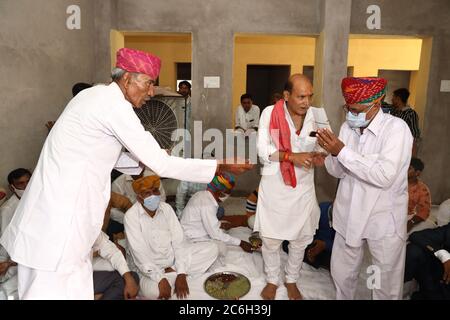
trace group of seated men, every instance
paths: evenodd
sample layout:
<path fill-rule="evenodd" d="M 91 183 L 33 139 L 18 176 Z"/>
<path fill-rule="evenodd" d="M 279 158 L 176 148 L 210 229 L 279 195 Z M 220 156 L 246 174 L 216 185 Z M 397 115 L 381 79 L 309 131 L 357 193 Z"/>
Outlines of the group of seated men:
<path fill-rule="evenodd" d="M 256 249 L 249 243 L 229 235 L 225 230 L 239 226 L 252 227 L 258 199 L 258 190 L 253 191 L 246 200 L 246 215 L 224 216 L 221 205 L 230 195 L 235 185 L 234 176 L 224 173 L 217 176 L 208 184 L 179 183 L 175 207 L 177 212 L 165 200 L 165 192 L 160 179 L 150 171 L 144 170 L 137 176 L 122 175 L 113 182 L 110 202 L 106 211 L 103 229 L 93 246 L 93 284 L 96 299 L 130 299 L 138 297 L 149 299 L 169 299 L 174 295 L 178 298 L 189 297 L 189 279 L 204 273 L 216 262 L 226 255 L 227 246 L 238 246 L 246 252 L 252 253 Z M 450 299 L 450 199 L 440 206 L 437 223 L 439 227 L 411 233 L 407 247 L 405 281 L 416 280 L 420 288 L 412 298 L 431 299 Z M 334 232 L 332 228 L 332 202 L 320 203 L 321 213 L 319 226 L 313 241 L 306 249 L 304 261 L 316 268 L 329 268 Z M 414 231 L 414 227 L 426 221 L 430 215 L 431 201 L 428 187 L 418 178 L 425 167 L 420 159 L 412 158 L 408 176 L 410 197 L 408 231 Z M 2 234 L 11 220 L 32 174 L 28 169 L 19 168 L 11 172 L 7 178 L 12 195 L 0 208 L 0 225 Z M 5 297 L 17 299 L 17 267 L 3 247 L 0 247 L 0 287 Z M 287 251 L 287 245 L 282 248 Z"/>
<path fill-rule="evenodd" d="M 113 183 L 110 202 L 106 211 L 103 228 L 93 246 L 93 286 L 96 299 L 130 299 L 138 297 L 149 299 L 170 299 L 174 293 L 179 299 L 189 296 L 188 277 L 205 273 L 218 258 L 226 254 L 226 245 L 235 245 L 247 252 L 253 252 L 251 244 L 228 235 L 223 229 L 229 224 L 224 224 L 218 219 L 219 204 L 229 197 L 235 183 L 234 176 L 224 173 L 217 176 L 201 190 L 195 193 L 183 209 L 181 217 L 177 216 L 173 208 L 164 201 L 164 191 L 159 177 L 143 170 L 139 176 L 122 175 Z M 1 230 L 3 231 L 10 222 L 31 177 L 31 172 L 23 168 L 12 171 L 7 178 L 13 195 L 1 206 Z M 0 284 L 4 297 L 17 299 L 17 266 L 2 247 L 0 253 Z"/>

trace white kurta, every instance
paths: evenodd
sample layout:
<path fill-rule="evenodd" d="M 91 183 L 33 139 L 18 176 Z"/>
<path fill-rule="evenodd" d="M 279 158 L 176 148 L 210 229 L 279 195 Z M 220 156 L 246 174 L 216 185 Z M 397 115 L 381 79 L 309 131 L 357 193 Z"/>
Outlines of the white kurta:
<path fill-rule="evenodd" d="M 301 234 L 306 235 L 313 235 L 318 226 L 320 211 L 316 199 L 314 181 L 314 169 L 307 170 L 302 167 L 295 166 L 295 172 L 298 185 L 294 188 L 285 184 L 282 178 L 279 161 L 269 161 L 270 155 L 278 151 L 269 133 L 270 118 L 274 106 L 269 106 L 262 112 L 258 134 L 258 154 L 264 165 L 258 195 L 258 202 L 254 230 L 260 232 L 261 236 L 269 238 L 285 240 L 297 240 Z M 285 112 L 291 134 L 291 144 L 292 152 L 312 152 L 317 145 L 317 138 L 309 137 L 309 133 L 317 129 L 310 106 L 308 110 L 299 136 L 297 136 L 295 126 L 288 112 L 285 104 Z"/>
<path fill-rule="evenodd" d="M 132 269 L 140 274 L 140 294 L 148 298 L 155 299 L 159 296 L 158 284 L 163 278 L 167 279 L 173 289 L 177 274 L 202 274 L 211 266 L 218 256 L 218 247 L 213 243 L 190 243 L 185 240 L 180 223 L 172 207 L 166 203 L 161 203 L 155 215 L 150 217 L 139 202 L 126 212 L 124 223 L 126 235 L 128 241 L 130 257 L 129 261 Z M 165 269 L 170 267 L 177 272 L 165 273 Z"/>
<path fill-rule="evenodd" d="M 101 265 L 105 266 L 106 265 L 99 262 L 93 264 L 93 271 L 118 271 L 122 276 L 126 273 L 130 271 L 126 260 L 122 253 L 113 242 L 109 240 L 108 236 L 102 231 L 95 242 L 92 249 L 93 252 L 98 251 L 99 257 L 93 258 L 98 260 L 102 260 L 112 267 L 110 268 L 103 268 L 99 266 Z M 97 268 L 95 267 L 97 264 Z"/>
<path fill-rule="evenodd" d="M 116 82 L 109 85 L 100 85 L 84 90 L 71 100 L 46 139 L 36 168 L 11 222 L 0 241 L 10 254 L 13 260 L 24 266 L 39 270 L 56 271 L 63 260 L 82 263 L 90 262 L 89 255 L 95 240 L 101 229 L 103 218 L 110 196 L 110 174 L 123 146 L 158 175 L 178 179 L 208 182 L 213 178 L 216 168 L 216 161 L 210 160 L 186 159 L 169 156 L 166 151 L 162 150 L 150 133 L 144 130 L 130 103 L 126 99 Z M 80 287 L 92 285 L 88 283 L 79 283 Z"/>
<path fill-rule="evenodd" d="M 186 205 L 189 201 L 192 196 L 199 191 L 203 191 L 206 190 L 207 184 L 196 183 L 185 181 L 180 181 L 180 182 L 177 188 L 176 198 L 175 202 L 176 208 L 176 213 L 179 218 L 182 216 L 182 213 Z"/>
<path fill-rule="evenodd" d="M 333 208 L 333 228 L 345 238 L 345 242 L 350 246 L 359 247 L 362 243 L 362 239 L 378 240 L 387 235 L 397 234 L 400 238 L 406 240 L 406 230 L 408 199 L 407 173 L 410 162 L 413 138 L 407 125 L 403 120 L 379 111 L 361 136 L 359 129 L 354 131 L 345 122 L 341 127 L 339 138 L 345 145 L 337 157 L 330 156 L 326 158 L 325 164 L 329 173 L 340 180 L 339 186 Z"/>
<path fill-rule="evenodd" d="M 137 202 L 127 211 L 124 221 L 125 231 L 132 259 L 131 264 L 137 272 L 152 279 L 154 281 L 158 282 L 165 276 L 164 269 L 172 266 L 179 273 L 185 273 L 188 257 L 183 253 L 184 244 L 184 238 L 181 226 L 175 213 L 169 204 L 165 203 L 161 203 L 154 217 L 150 217 L 144 209 L 141 204 Z"/>
<path fill-rule="evenodd" d="M 182 227 L 187 238 L 192 241 L 205 241 L 213 239 L 231 245 L 240 245 L 241 240 L 231 236 L 224 232 L 224 230 L 220 228 L 221 224 L 217 217 L 218 203 L 209 191 L 200 191 L 193 195 L 184 209 L 182 214 L 181 223 Z"/>
<path fill-rule="evenodd" d="M 11 266 L 3 276 L 0 276 L 0 287 L 7 298 L 13 296 L 16 300 L 18 298 L 17 279 L 17 266 Z M 14 193 L 0 208 L 1 235 L 12 220 L 15 211 L 20 201 L 18 197 Z M 9 261 L 10 257 L 7 251 L 0 244 L 0 262 Z"/>
<path fill-rule="evenodd" d="M 10 266 L 6 272 L 6 273 L 0 276 L 0 298 L 3 292 L 5 299 L 11 299 L 9 298 L 17 299 L 19 298 L 18 293 L 18 286 L 17 282 L 18 282 L 17 272 L 18 266 Z M 0 245 L 0 262 L 9 261 L 10 257 L 4 248 Z"/>
<path fill-rule="evenodd" d="M 251 109 L 247 112 L 245 112 L 244 108 L 240 105 L 239 105 L 236 111 L 235 127 L 239 126 L 245 130 L 247 130 L 258 126 L 260 114 L 260 108 L 256 105 L 252 105 Z"/>
<path fill-rule="evenodd" d="M 18 197 L 14 194 L 0 207 L 0 220 L 1 230 L 0 235 L 2 235 L 14 216 L 14 213 L 18 206 L 20 201 Z"/>

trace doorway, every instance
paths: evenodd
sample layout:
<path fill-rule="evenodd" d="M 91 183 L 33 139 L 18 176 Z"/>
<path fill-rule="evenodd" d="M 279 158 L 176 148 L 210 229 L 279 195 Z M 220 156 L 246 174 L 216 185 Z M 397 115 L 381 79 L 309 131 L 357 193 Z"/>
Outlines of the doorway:
<path fill-rule="evenodd" d="M 290 75 L 291 69 L 291 65 L 247 65 L 247 69 L 246 92 L 252 95 L 254 104 L 258 105 L 262 111 L 266 106 L 271 105 L 271 98 L 274 93 L 278 93 L 282 94 L 286 81 Z"/>

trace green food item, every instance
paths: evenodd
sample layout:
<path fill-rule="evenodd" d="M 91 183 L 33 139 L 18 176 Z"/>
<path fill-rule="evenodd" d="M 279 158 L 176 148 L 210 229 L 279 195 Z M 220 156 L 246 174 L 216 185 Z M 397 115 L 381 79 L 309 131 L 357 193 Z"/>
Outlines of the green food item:
<path fill-rule="evenodd" d="M 254 236 L 251 236 L 249 239 L 250 242 L 253 247 L 256 248 L 260 247 L 262 244 L 262 239 L 258 237 Z"/>
<path fill-rule="evenodd" d="M 230 275 L 224 274 L 219 276 L 214 277 L 206 281 L 205 287 L 206 291 L 213 297 L 217 299 L 226 300 L 238 299 L 247 293 L 250 289 L 250 284 L 247 278 L 242 276 L 234 276 L 230 279 Z"/>

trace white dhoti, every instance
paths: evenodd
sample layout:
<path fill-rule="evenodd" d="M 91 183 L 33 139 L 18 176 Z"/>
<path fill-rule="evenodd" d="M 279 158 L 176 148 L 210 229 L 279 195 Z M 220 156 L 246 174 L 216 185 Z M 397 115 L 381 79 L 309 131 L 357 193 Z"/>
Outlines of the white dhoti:
<path fill-rule="evenodd" d="M 85 237 L 86 233 L 82 229 L 82 225 L 87 222 L 75 215 L 72 223 L 75 225 L 71 230 L 58 265 L 54 271 L 43 270 L 31 268 L 22 264 L 18 264 L 18 287 L 19 299 L 28 300 L 94 300 L 93 277 L 93 273 L 91 253 L 93 243 L 91 243 L 87 251 L 85 245 L 79 245 L 88 241 Z"/>
<path fill-rule="evenodd" d="M 94 296 L 93 287 L 92 265 L 88 262 L 83 265 L 79 265 L 75 267 L 67 266 L 67 268 L 61 267 L 56 271 L 47 271 L 34 269 L 21 265 L 18 266 L 18 284 L 19 298 L 23 300 L 92 300 Z"/>
<path fill-rule="evenodd" d="M 186 274 L 190 277 L 205 273 L 218 257 L 219 250 L 216 244 L 211 241 L 206 242 L 199 242 L 190 244 L 186 244 L 185 254 L 188 256 L 188 263 L 186 267 Z M 159 290 L 158 283 L 152 280 L 148 277 L 141 274 L 140 277 L 140 295 L 150 299 L 157 299 L 159 295 Z M 171 286 L 172 290 L 174 290 L 175 281 L 177 276 L 176 272 L 165 273 L 165 276 Z"/>
<path fill-rule="evenodd" d="M 281 264 L 280 259 L 280 248 L 283 240 L 262 237 L 263 244 L 262 248 L 262 252 L 267 283 L 271 283 L 278 286 L 281 282 L 280 275 Z M 300 271 L 302 266 L 305 249 L 313 240 L 313 235 L 302 235 L 296 240 L 291 240 L 289 243 L 289 251 L 288 260 L 285 269 L 285 283 L 296 283 L 299 277 Z"/>
<path fill-rule="evenodd" d="M 370 275 L 367 285 L 372 291 L 373 300 L 396 300 L 402 298 L 404 275 L 406 248 L 406 242 L 400 238 L 397 234 L 385 237 L 379 240 L 366 240 L 372 260 L 372 268 L 368 271 Z M 345 239 L 338 233 L 336 233 L 332 250 L 331 265 L 331 274 L 336 287 L 336 299 L 340 300 L 349 299 L 354 299 L 357 286 L 357 282 L 364 254 L 364 246 L 356 247 L 351 247 L 345 244 Z"/>

